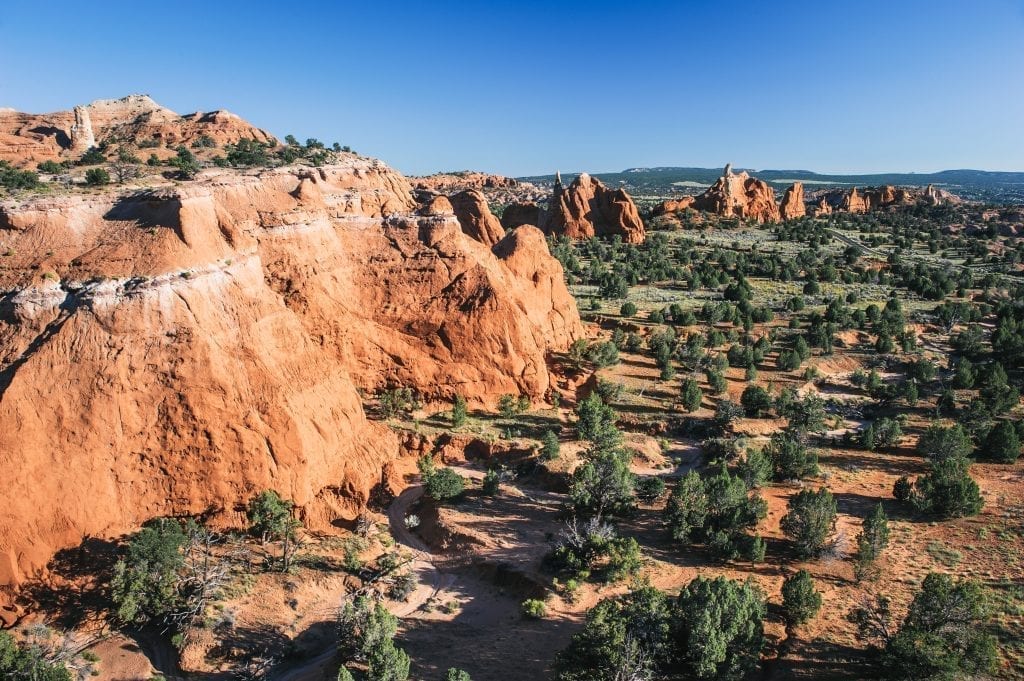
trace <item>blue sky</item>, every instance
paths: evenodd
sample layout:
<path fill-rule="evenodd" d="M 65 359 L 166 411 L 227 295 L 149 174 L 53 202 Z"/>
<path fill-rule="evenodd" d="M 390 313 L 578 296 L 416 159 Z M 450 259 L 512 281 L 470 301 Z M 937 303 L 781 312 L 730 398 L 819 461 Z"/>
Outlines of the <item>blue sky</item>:
<path fill-rule="evenodd" d="M 929 171 L 952 168 L 1024 171 L 1024 0 L 957 0 L 862 2 L 572 2 L 287 2 L 212 0 L 204 2 L 31 2 L 4 0 L 0 13 L 0 105 L 38 113 L 141 91 L 180 113 L 224 107 L 275 133 L 342 142 L 411 174 L 471 168 L 514 175 L 581 170 L 614 171 L 633 166 L 723 166 L 804 169 L 826 172 Z"/>

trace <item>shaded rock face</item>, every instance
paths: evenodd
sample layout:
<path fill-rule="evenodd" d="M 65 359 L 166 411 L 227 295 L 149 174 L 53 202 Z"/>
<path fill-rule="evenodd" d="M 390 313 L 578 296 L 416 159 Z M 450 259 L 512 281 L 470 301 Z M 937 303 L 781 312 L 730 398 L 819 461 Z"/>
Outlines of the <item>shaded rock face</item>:
<path fill-rule="evenodd" d="M 450 196 L 450 201 L 463 232 L 472 238 L 488 246 L 493 246 L 505 236 L 505 231 L 498 219 L 491 213 L 485 197 L 479 190 L 466 190 Z"/>
<path fill-rule="evenodd" d="M 533 202 L 527 202 L 523 203 L 514 203 L 506 206 L 501 218 L 501 225 L 506 229 L 512 229 L 521 225 L 529 225 L 538 226 L 541 221 L 541 210 L 537 204 Z"/>
<path fill-rule="evenodd" d="M 346 163 L 314 169 L 293 167 L 252 173 L 221 172 L 187 185 L 119 197 L 114 192 L 0 203 L 0 247 L 12 252 L 0 277 L 0 396 L 0 463 L 6 490 L 0 521 L 0 607 L 16 585 L 38 573 L 57 549 L 77 545 L 85 536 L 113 538 L 156 516 L 208 514 L 214 524 L 241 525 L 244 503 L 260 490 L 273 489 L 296 502 L 308 527 L 325 529 L 336 517 L 354 517 L 375 488 L 398 486 L 404 466 L 392 431 L 366 417 L 359 393 L 398 385 L 416 388 L 429 403 L 463 395 L 476 404 L 492 404 L 505 392 L 541 399 L 550 386 L 545 358 L 583 335 L 576 306 L 538 228 L 522 227 L 490 247 L 466 236 L 454 214 L 416 215 L 407 180 L 376 160 L 354 159 Z"/>
<path fill-rule="evenodd" d="M 783 220 L 790 220 L 806 216 L 806 208 L 804 200 L 804 190 L 802 182 L 796 182 L 785 191 L 780 207 L 780 215 Z"/>
<path fill-rule="evenodd" d="M 713 185 L 696 199 L 693 204 L 694 208 L 727 217 L 748 218 L 761 223 L 770 222 L 778 222 L 780 218 L 779 206 L 776 202 L 774 191 L 768 183 L 752 177 L 747 172 L 733 173 L 730 166 L 726 167 L 722 177 Z"/>
<path fill-rule="evenodd" d="M 173 156 L 178 145 L 190 146 L 201 138 L 216 146 L 192 148 L 193 152 L 204 158 L 221 152 L 224 145 L 246 138 L 265 143 L 274 141 L 271 135 L 227 111 L 180 115 L 160 105 L 146 95 L 131 95 L 117 100 L 99 100 L 72 110 L 43 114 L 22 113 L 11 110 L 0 110 L 0 158 L 18 166 L 32 167 L 45 160 L 75 160 L 90 148 L 107 140 L 116 146 L 125 143 L 135 146 L 153 144 L 157 145 L 138 150 L 146 155 L 155 154 L 161 159 Z"/>
<path fill-rule="evenodd" d="M 620 236 L 624 242 L 636 244 L 645 241 L 645 228 L 632 198 L 623 189 L 611 190 L 596 179 L 583 172 L 566 188 L 562 185 L 560 176 L 556 177 L 554 191 L 543 219 L 542 228 L 546 234 L 564 235 L 574 239 L 584 239 L 596 236 Z"/>
<path fill-rule="evenodd" d="M 689 196 L 666 200 L 656 205 L 652 210 L 652 216 L 657 216 L 670 214 L 685 210 L 694 206 L 697 197 Z"/>

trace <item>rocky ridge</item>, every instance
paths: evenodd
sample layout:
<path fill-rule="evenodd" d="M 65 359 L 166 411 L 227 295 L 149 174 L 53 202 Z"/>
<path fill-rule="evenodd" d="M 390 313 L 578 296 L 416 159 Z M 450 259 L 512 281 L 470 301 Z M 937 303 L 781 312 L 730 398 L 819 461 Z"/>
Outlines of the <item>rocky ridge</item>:
<path fill-rule="evenodd" d="M 100 100 L 65 111 L 43 114 L 22 113 L 9 109 L 0 109 L 0 158 L 17 166 L 33 168 L 43 161 L 76 160 L 90 148 L 101 144 L 126 145 L 139 149 L 139 153 L 154 154 L 163 159 L 174 155 L 176 146 L 185 145 L 202 158 L 217 153 L 217 148 L 244 139 L 253 139 L 263 143 L 274 142 L 273 136 L 229 112 L 222 110 L 182 115 L 162 106 L 146 95 L 131 95 L 120 99 Z"/>

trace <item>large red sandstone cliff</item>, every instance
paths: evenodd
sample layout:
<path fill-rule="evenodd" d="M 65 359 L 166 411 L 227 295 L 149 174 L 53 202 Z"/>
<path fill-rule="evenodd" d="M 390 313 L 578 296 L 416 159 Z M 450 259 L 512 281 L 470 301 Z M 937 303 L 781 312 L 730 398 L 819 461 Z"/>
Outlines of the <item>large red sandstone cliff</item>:
<path fill-rule="evenodd" d="M 567 188 L 562 185 L 560 176 L 556 177 L 554 189 L 541 226 L 547 234 L 565 235 L 574 239 L 582 239 L 597 236 L 620 236 L 624 242 L 636 244 L 645 241 L 645 228 L 632 198 L 622 189 L 613 190 L 606 187 L 598 180 L 583 172 Z"/>
<path fill-rule="evenodd" d="M 268 487 L 296 501 L 309 527 L 323 527 L 339 516 L 352 517 L 377 484 L 389 485 L 399 446 L 390 431 L 364 414 L 360 393 L 391 386 L 412 386 L 428 400 L 447 400 L 456 394 L 490 405 L 504 392 L 542 398 L 550 384 L 545 358 L 583 334 L 576 307 L 539 229 L 523 226 L 491 246 L 466 236 L 452 212 L 416 216 L 407 180 L 376 160 L 355 159 L 322 169 L 295 167 L 249 172 L 207 171 L 195 182 L 124 196 L 109 192 L 0 203 L 0 251 L 6 254 L 0 280 L 0 400 L 0 470 L 4 471 L 4 503 L 0 505 L 0 592 L 32 576 L 58 550 L 89 536 L 114 537 L 157 515 L 207 513 L 222 523 L 239 522 L 241 503 Z"/>

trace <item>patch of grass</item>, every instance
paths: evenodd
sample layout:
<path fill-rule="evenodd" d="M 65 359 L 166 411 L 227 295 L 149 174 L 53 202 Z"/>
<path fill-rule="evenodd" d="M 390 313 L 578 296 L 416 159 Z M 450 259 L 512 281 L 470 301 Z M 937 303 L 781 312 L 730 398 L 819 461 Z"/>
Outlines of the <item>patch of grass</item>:
<path fill-rule="evenodd" d="M 929 555 L 938 562 L 947 567 L 952 568 L 957 566 L 963 558 L 963 554 L 940 543 L 933 541 L 927 545 L 926 550 Z"/>

